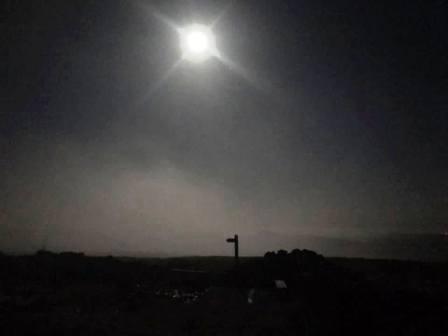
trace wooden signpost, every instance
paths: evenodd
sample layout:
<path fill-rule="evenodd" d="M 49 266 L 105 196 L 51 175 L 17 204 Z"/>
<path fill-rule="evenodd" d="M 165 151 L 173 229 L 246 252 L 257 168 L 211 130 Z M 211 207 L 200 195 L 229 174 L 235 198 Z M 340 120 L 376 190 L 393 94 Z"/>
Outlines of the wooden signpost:
<path fill-rule="evenodd" d="M 234 249 L 235 265 L 237 265 L 239 261 L 239 245 L 238 234 L 237 236 L 235 233 L 234 238 L 228 238 L 226 241 L 229 243 L 234 243 Z"/>

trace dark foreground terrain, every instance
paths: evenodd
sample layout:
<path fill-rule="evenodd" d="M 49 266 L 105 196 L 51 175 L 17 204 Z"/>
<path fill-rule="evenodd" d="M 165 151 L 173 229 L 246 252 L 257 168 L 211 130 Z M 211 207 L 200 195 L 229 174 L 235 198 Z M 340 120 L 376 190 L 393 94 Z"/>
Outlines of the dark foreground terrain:
<path fill-rule="evenodd" d="M 242 258 L 238 267 L 234 267 L 232 258 L 218 257 L 143 259 L 100 257 L 88 257 L 81 254 L 41 252 L 32 256 L 0 256 L 0 335 L 407 335 L 448 335 L 448 263 L 430 263 L 353 259 L 327 259 L 310 251 L 295 250 L 291 252 L 267 253 L 264 258 Z M 288 288 L 276 288 L 274 280 L 283 280 Z"/>

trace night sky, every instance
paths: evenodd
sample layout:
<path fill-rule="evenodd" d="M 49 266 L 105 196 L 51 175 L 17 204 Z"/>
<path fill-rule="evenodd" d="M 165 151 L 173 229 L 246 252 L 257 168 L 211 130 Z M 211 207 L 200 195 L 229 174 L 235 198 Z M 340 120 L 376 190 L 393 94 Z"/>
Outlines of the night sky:
<path fill-rule="evenodd" d="M 392 234 L 442 233 L 448 231 L 448 7 L 447 1 L 279 1 L 262 0 L 218 1 L 88 1 L 7 1 L 2 5 L 1 36 L 3 48 L 0 130 L 0 251 L 63 250 L 77 250 L 97 253 L 200 254 L 230 254 L 224 238 L 240 233 L 242 254 L 262 253 L 271 247 L 274 236 L 279 249 L 300 236 L 353 239 Z M 209 25 L 219 17 L 213 29 L 219 51 L 233 62 L 232 66 L 214 58 L 198 64 L 181 61 L 178 34 L 162 20 L 166 17 L 179 26 L 196 22 Z"/>

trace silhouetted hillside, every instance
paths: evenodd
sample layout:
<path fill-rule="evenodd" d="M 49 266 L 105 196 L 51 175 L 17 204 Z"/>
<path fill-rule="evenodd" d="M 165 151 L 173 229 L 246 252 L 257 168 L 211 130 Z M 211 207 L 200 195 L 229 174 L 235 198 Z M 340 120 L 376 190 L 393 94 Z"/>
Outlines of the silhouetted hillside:
<path fill-rule="evenodd" d="M 448 265 L 444 263 L 433 263 L 375 260 L 328 258 L 307 249 L 264 253 L 264 257 L 241 258 L 238 266 L 231 257 L 204 257 L 153 259 L 102 257 L 90 257 L 81 253 L 40 251 L 31 256 L 14 256 L 0 255 L 0 331 L 1 335 L 20 334 L 45 335 L 96 335 L 100 334 L 117 335 L 293 335 L 301 334 L 314 335 L 340 334 L 347 335 L 446 335 L 448 331 L 447 315 L 448 289 Z"/>
<path fill-rule="evenodd" d="M 245 238 L 245 251 L 249 251 L 256 250 L 256 245 L 266 246 L 268 248 L 274 249 L 278 246 L 284 246 L 288 249 L 293 249 L 297 246 L 311 250 L 320 251 L 327 256 L 358 258 L 383 259 L 415 260 L 430 261 L 448 261 L 448 236 L 439 234 L 393 234 L 373 236 L 364 238 L 342 238 L 307 235 L 286 235 L 265 231 Z"/>

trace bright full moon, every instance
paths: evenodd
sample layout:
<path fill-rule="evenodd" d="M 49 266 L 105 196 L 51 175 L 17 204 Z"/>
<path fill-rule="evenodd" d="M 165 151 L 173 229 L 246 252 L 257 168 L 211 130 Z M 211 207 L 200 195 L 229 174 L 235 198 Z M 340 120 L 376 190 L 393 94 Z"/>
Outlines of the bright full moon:
<path fill-rule="evenodd" d="M 201 62 L 213 56 L 217 56 L 218 54 L 216 47 L 215 40 L 214 36 L 211 30 L 207 26 L 196 24 L 192 25 L 179 30 L 180 35 L 181 49 L 183 58 L 192 62 Z"/>

